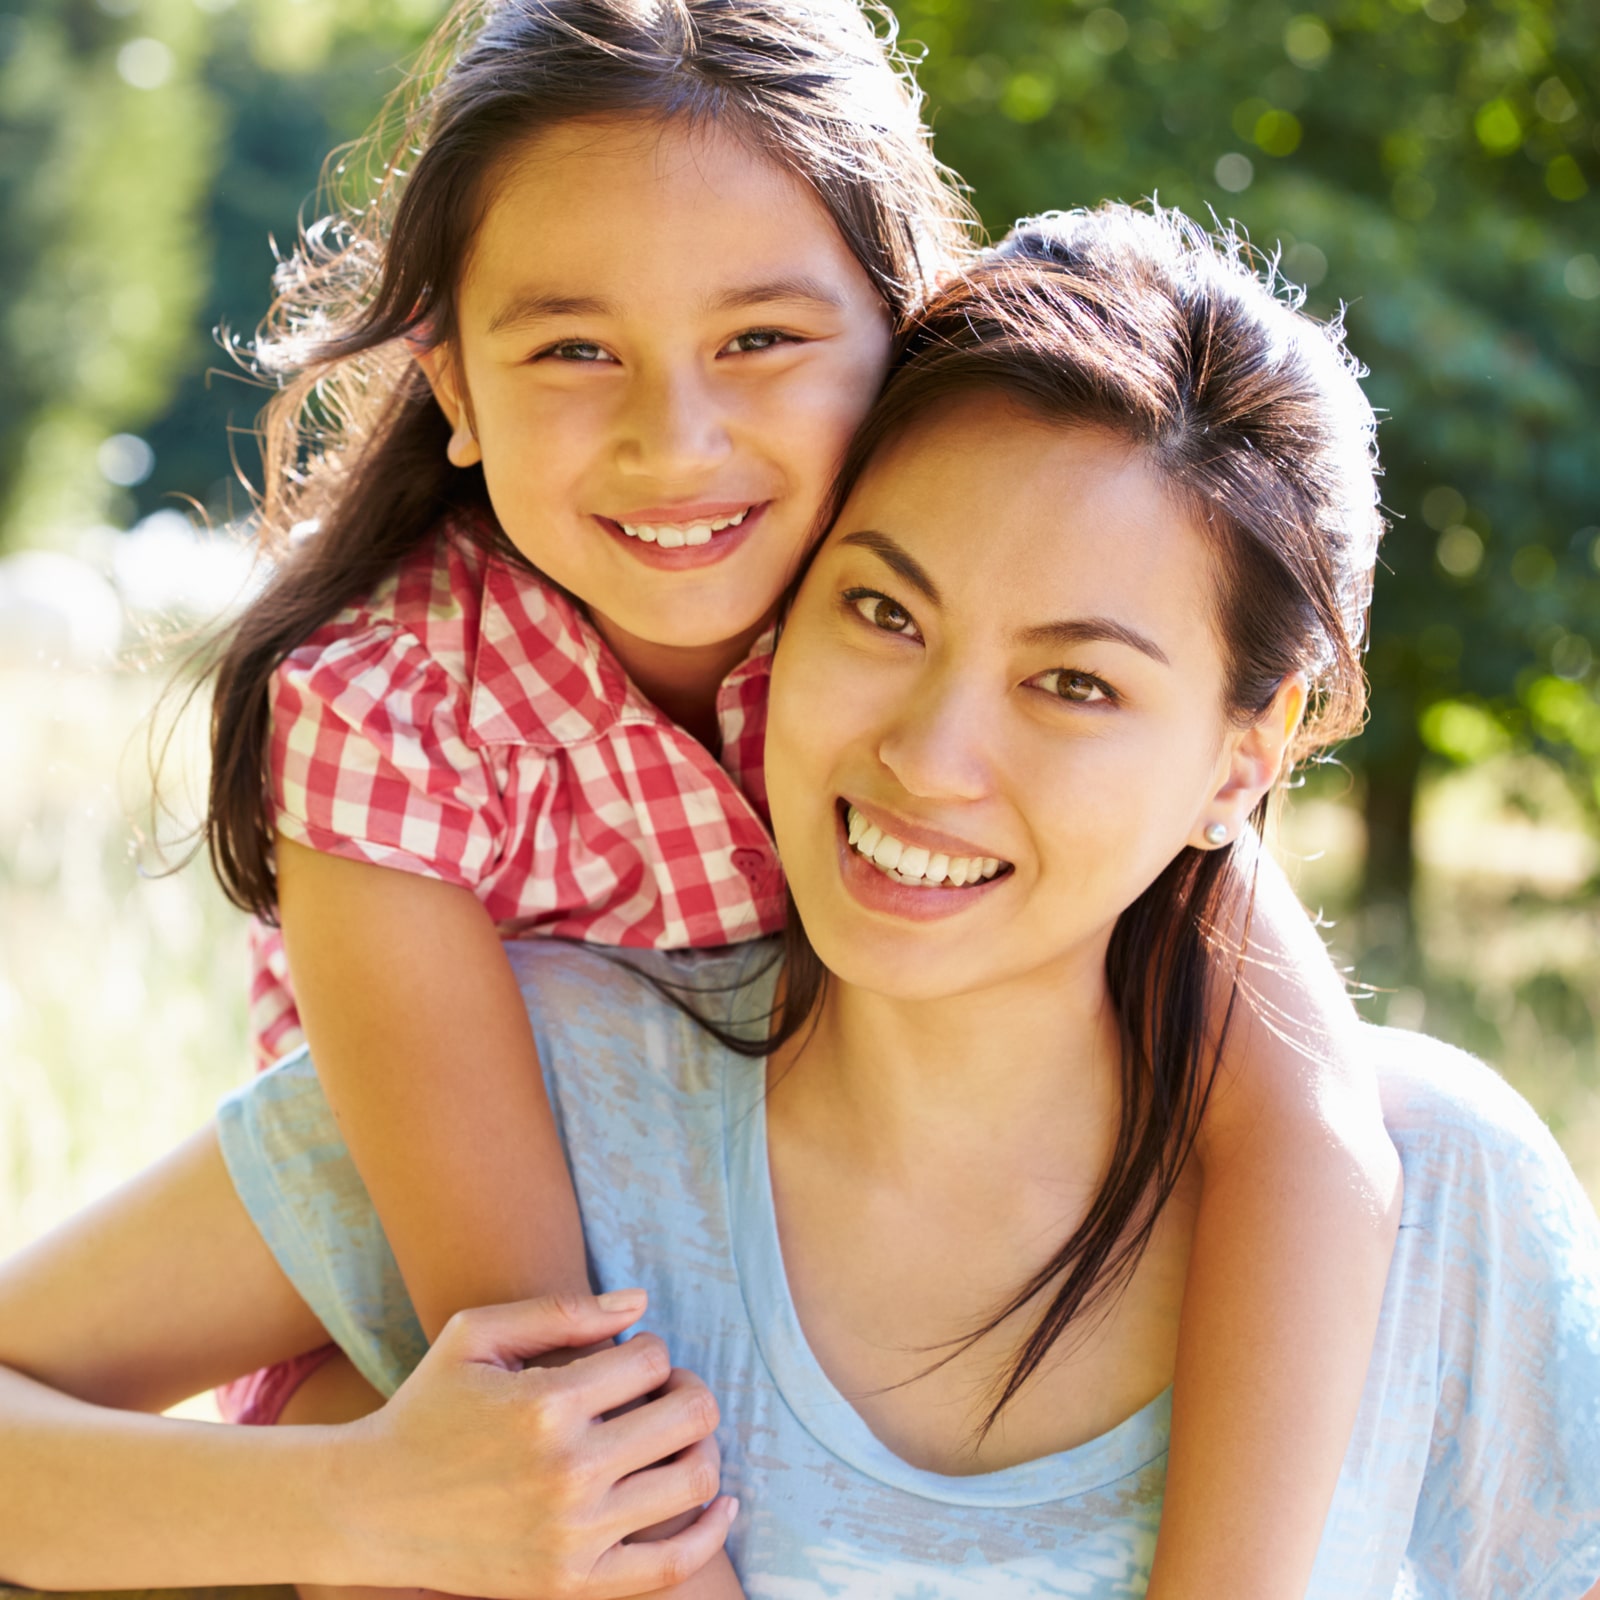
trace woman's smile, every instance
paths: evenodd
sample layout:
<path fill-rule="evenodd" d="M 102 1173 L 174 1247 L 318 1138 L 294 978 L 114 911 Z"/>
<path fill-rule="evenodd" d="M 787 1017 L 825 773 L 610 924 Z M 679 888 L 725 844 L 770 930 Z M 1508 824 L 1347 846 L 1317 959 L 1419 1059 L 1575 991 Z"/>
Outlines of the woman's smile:
<path fill-rule="evenodd" d="M 930 919 L 958 914 L 985 899 L 1013 873 L 1011 862 L 984 853 L 979 847 L 923 825 L 899 819 L 863 801 L 859 805 L 841 797 L 836 808 L 840 872 L 846 888 L 865 908 L 911 919 Z"/>

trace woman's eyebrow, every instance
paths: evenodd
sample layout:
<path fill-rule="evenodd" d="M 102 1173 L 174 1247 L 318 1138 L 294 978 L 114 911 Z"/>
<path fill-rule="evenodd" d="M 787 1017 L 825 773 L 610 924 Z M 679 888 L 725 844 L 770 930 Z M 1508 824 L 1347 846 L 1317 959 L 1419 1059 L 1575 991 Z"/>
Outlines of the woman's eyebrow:
<path fill-rule="evenodd" d="M 838 543 L 864 548 L 875 554 L 898 575 L 936 606 L 942 606 L 942 598 L 937 587 L 921 565 L 890 536 L 874 530 L 859 530 L 843 536 Z"/>
<path fill-rule="evenodd" d="M 1154 640 L 1126 625 L 1104 617 L 1087 617 L 1041 624 L 1021 631 L 1017 637 L 1023 645 L 1065 647 L 1092 641 L 1106 641 L 1124 644 L 1169 667 L 1170 659 Z"/>

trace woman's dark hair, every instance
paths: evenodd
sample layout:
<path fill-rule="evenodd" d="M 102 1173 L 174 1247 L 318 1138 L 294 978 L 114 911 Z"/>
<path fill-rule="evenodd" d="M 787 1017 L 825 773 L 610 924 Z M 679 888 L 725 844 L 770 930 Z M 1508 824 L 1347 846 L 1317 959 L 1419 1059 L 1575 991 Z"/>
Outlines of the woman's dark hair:
<path fill-rule="evenodd" d="M 1257 720 L 1290 673 L 1305 673 L 1311 697 L 1290 757 L 1296 761 L 1360 730 L 1366 700 L 1360 657 L 1379 535 L 1373 417 L 1337 323 L 1323 327 L 1300 313 L 1293 291 L 1252 269 L 1248 247 L 1230 233 L 1214 240 L 1177 213 L 1106 206 L 1093 211 L 1047 214 L 1022 223 L 974 269 L 935 298 L 904 330 L 896 368 L 851 445 L 831 497 L 830 521 L 886 446 L 951 402 L 989 395 L 1047 423 L 1114 433 L 1137 447 L 1212 543 L 1215 590 L 1208 599 L 1226 663 L 1225 710 L 1241 727 Z M 956 1347 L 964 1350 L 1041 1297 L 1048 1297 L 995 1394 L 985 1432 L 1070 1324 L 1127 1282 L 1191 1151 L 1236 1000 L 1254 876 L 1231 848 L 1183 850 L 1116 922 L 1107 953 L 1107 982 L 1123 1041 L 1120 1121 L 1107 1175 L 1082 1222 L 1049 1262 Z M 800 1033 L 814 1016 L 827 978 L 790 901 L 784 953 L 785 995 L 775 1037 L 756 1043 L 716 1030 L 733 1049 L 764 1053 Z M 1251 818 L 1259 834 L 1268 801 Z"/>
<path fill-rule="evenodd" d="M 264 485 L 259 504 L 260 539 L 274 564 L 264 589 L 232 629 L 215 670 L 207 847 L 226 894 L 242 907 L 272 919 L 276 904 L 272 813 L 267 782 L 270 676 L 287 654 L 339 611 L 375 587 L 450 515 L 459 531 L 511 556 L 491 516 L 481 471 L 447 464 L 448 425 L 412 355 L 412 343 L 449 341 L 461 268 L 490 198 L 498 163 L 541 132 L 576 118 L 609 115 L 714 123 L 810 185 L 895 316 L 912 311 L 943 272 L 970 259 L 974 220 L 953 179 L 932 157 L 914 83 L 894 48 L 893 22 L 851 0 L 458 0 L 373 134 L 364 159 L 359 150 L 331 171 L 337 213 L 310 226 L 277 275 L 278 296 L 253 350 L 257 366 L 282 385 L 263 417 Z"/>

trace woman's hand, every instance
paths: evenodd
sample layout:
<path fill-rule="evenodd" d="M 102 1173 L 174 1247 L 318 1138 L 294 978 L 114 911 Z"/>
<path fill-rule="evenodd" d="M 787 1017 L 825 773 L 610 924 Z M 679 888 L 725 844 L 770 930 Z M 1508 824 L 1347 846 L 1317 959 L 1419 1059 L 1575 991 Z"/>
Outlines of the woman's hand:
<path fill-rule="evenodd" d="M 647 1302 L 642 1290 L 595 1296 L 571 1294 L 461 1312 L 452 1318 L 413 1375 L 380 1411 L 329 1433 L 329 1494 L 346 1532 L 349 1582 L 424 1587 L 484 1597 L 604 1600 L 669 1587 L 700 1569 L 721 1548 L 737 1506 L 725 1497 L 715 1499 L 721 1465 L 713 1434 L 719 1418 L 716 1402 L 700 1379 L 671 1367 L 665 1344 L 649 1333 L 556 1367 L 522 1367 L 532 1357 L 609 1340 L 637 1321 Z M 706 1505 L 686 1528 L 666 1539 L 629 1545 L 627 1536 Z"/>

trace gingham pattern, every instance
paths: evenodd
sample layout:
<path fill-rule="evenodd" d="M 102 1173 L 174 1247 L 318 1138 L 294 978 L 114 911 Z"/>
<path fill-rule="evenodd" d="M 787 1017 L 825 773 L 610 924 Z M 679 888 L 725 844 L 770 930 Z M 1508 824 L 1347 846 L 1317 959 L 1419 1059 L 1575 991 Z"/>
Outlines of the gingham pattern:
<path fill-rule="evenodd" d="M 767 824 L 761 760 L 772 637 L 766 636 L 724 682 L 717 698 L 723 745 L 720 762 L 637 691 L 578 607 L 552 586 L 485 553 L 457 531 L 445 530 L 368 599 L 328 623 L 285 660 L 273 679 L 270 769 L 278 832 L 315 850 L 422 874 L 472 889 L 504 933 L 550 935 L 634 948 L 711 947 L 748 940 L 778 930 L 783 920 L 782 878 Z M 252 941 L 251 1023 L 258 1065 L 269 1064 L 301 1041 L 280 935 L 259 925 Z"/>

